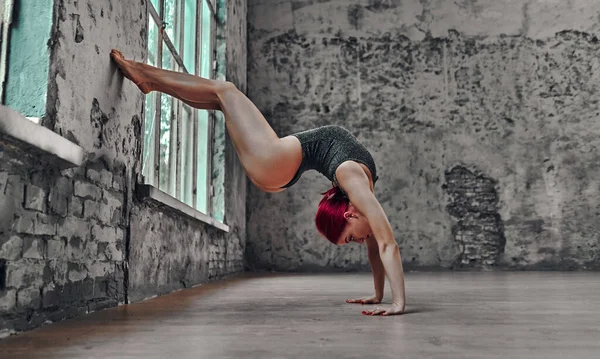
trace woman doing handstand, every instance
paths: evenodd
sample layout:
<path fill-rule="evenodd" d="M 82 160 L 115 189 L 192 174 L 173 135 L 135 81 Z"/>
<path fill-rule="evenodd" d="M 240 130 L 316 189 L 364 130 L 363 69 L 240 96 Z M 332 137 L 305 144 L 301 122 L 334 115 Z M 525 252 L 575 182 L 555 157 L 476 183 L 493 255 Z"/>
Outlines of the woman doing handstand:
<path fill-rule="evenodd" d="M 197 109 L 219 110 L 224 113 L 226 127 L 242 165 L 251 181 L 260 189 L 267 192 L 279 192 L 294 184 L 305 170 L 314 169 L 326 176 L 333 184 L 333 188 L 326 192 L 319 205 L 315 220 L 318 231 L 336 246 L 352 242 L 366 243 L 368 250 L 368 258 L 372 269 L 375 291 L 374 295 L 357 299 L 347 299 L 348 303 L 379 304 L 383 297 L 386 273 L 392 290 L 393 300 L 391 307 L 362 312 L 368 315 L 383 315 L 402 314 L 405 309 L 405 293 L 404 276 L 400 253 L 391 226 L 383 209 L 374 194 L 374 184 L 377 180 L 375 164 L 368 150 L 345 129 L 338 126 L 325 126 L 279 138 L 254 104 L 230 82 L 211 80 L 184 73 L 156 68 L 146 64 L 125 59 L 120 51 L 114 50 L 110 54 L 126 78 L 135 83 L 144 94 L 155 91 L 170 95 Z"/>

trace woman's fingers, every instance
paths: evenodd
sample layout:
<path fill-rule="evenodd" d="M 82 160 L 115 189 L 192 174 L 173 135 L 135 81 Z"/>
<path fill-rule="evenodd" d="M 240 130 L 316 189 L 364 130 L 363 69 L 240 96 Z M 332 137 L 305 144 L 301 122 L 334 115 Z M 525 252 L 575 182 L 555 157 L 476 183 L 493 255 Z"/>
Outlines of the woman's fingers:
<path fill-rule="evenodd" d="M 366 298 L 350 299 L 346 299 L 346 302 L 349 303 L 371 304 L 379 304 L 381 301 L 376 298 L 370 297 L 364 297 Z"/>
<path fill-rule="evenodd" d="M 385 310 L 380 308 L 376 308 L 375 310 L 371 310 L 363 311 L 362 314 L 367 315 L 372 315 L 370 316 L 376 315 L 380 315 L 385 312 Z"/>
<path fill-rule="evenodd" d="M 379 315 L 386 316 L 402 314 L 404 309 L 393 306 L 391 308 L 387 309 L 380 308 L 378 307 L 374 310 L 367 310 L 362 312 L 362 314 L 367 315 L 372 315 L 370 316 Z"/>

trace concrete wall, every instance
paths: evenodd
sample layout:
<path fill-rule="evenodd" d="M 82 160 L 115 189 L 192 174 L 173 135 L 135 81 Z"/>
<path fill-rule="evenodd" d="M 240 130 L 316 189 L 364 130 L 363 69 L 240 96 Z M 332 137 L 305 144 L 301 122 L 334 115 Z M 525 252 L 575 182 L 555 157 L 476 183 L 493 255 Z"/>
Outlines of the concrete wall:
<path fill-rule="evenodd" d="M 33 159 L 27 161 L 7 152 L 0 152 L 0 205 L 3 209 L 0 230 L 0 267 L 5 265 L 7 282 L 4 290 L 0 289 L 0 329 L 7 331 L 31 329 L 49 320 L 54 321 L 126 302 L 133 302 L 242 271 L 245 234 L 245 202 L 246 181 L 238 161 L 229 147 L 220 150 L 225 160 L 222 173 L 225 189 L 225 221 L 230 227 L 229 233 L 142 200 L 136 196 L 135 186 L 141 175 L 143 109 L 144 97 L 134 84 L 124 79 L 109 58 L 111 48 L 121 49 L 127 57 L 145 61 L 147 29 L 147 1 L 78 0 L 55 0 L 54 22 L 50 47 L 50 66 L 47 108 L 42 124 L 83 147 L 89 154 L 85 167 L 61 171 L 51 163 L 43 165 Z M 228 60 L 245 64 L 245 42 L 244 33 L 228 31 L 230 25 L 221 24 Z M 246 12 L 237 10 L 228 20 L 234 30 L 243 27 Z M 240 87 L 245 84 L 245 66 L 231 76 Z"/>
<path fill-rule="evenodd" d="M 372 152 L 379 169 L 376 194 L 388 214 L 407 269 L 490 268 L 536 269 L 579 269 L 600 268 L 599 223 L 600 194 L 597 179 L 600 174 L 598 113 L 600 43 L 598 39 L 600 3 L 594 1 L 484 0 L 463 1 L 397 0 L 319 1 L 253 0 L 249 1 L 249 95 L 281 136 L 328 123 L 348 127 Z M 330 187 L 327 180 L 314 172 L 306 174 L 296 187 L 279 194 L 263 194 L 253 187 L 249 189 L 247 254 L 251 267 L 284 270 L 321 269 L 367 269 L 366 248 L 355 245 L 336 247 L 319 237 L 312 223 L 321 192 Z"/>

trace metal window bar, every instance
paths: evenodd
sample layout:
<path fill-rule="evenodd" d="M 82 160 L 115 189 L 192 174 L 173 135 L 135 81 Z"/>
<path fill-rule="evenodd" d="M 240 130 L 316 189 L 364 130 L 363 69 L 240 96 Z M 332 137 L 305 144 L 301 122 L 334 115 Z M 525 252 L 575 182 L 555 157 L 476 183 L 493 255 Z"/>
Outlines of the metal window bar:
<path fill-rule="evenodd" d="M 153 186 L 160 189 L 160 139 L 161 131 L 160 127 L 161 119 L 161 101 L 162 93 L 156 91 L 155 106 L 155 117 L 154 121 L 155 125 L 154 138 L 154 181 Z M 163 43 L 162 39 L 164 35 L 164 26 L 161 20 L 164 16 L 164 2 L 160 0 L 159 7 L 159 13 L 157 13 L 153 4 L 149 2 L 148 6 L 151 14 L 159 30 L 157 49 L 157 56 L 156 65 L 160 68 L 162 68 L 162 59 Z"/>
<path fill-rule="evenodd" d="M 198 140 L 199 120 L 198 111 L 194 109 L 193 114 L 193 182 L 192 180 L 193 192 L 192 199 L 193 207 L 197 209 L 199 204 L 197 203 L 198 197 Z M 195 75 L 199 75 L 201 66 L 202 20 L 202 0 L 198 0 L 196 6 L 196 35 L 194 60 L 195 62 Z M 206 213 L 210 216 L 210 212 Z"/>
<path fill-rule="evenodd" d="M 175 197 L 182 202 L 184 202 L 181 190 L 181 179 L 182 175 L 181 171 L 182 161 L 182 129 L 183 105 L 182 101 L 174 101 L 177 105 L 176 119 L 177 125 L 176 147 L 175 176 Z M 185 1 L 181 0 L 178 0 L 179 10 L 179 16 L 175 16 L 175 21 L 174 28 L 176 32 L 179 27 L 179 46 L 181 59 L 184 55 L 184 39 L 185 35 L 184 31 L 185 17 Z M 180 67 L 185 69 L 185 65 Z"/>
<path fill-rule="evenodd" d="M 4 95 L 6 80 L 7 61 L 9 36 L 13 13 L 14 0 L 0 0 L 0 25 L 1 29 L 0 48 L 0 101 L 4 103 Z"/>
<path fill-rule="evenodd" d="M 184 63 L 177 50 L 174 46 L 171 40 L 168 36 L 164 30 L 166 26 L 162 20 L 164 17 L 164 0 L 160 2 L 160 10 L 158 14 L 152 3 L 149 3 L 149 7 L 150 13 L 159 27 L 160 37 L 164 42 L 171 53 L 173 57 L 176 62 L 181 68 L 182 72 L 188 73 L 188 71 L 185 67 Z"/>
<path fill-rule="evenodd" d="M 213 203 L 215 195 L 215 188 L 212 180 L 213 174 L 213 161 L 215 160 L 213 151 L 214 147 L 214 124 L 216 117 L 214 111 L 210 111 L 208 125 L 208 129 L 209 133 L 207 155 L 208 153 L 209 158 L 207 162 L 207 188 L 208 192 L 207 199 L 207 214 L 212 217 L 213 215 Z M 202 0 L 207 2 L 208 7 L 211 13 L 210 32 L 210 56 L 209 63 L 211 67 L 211 78 L 215 78 L 216 72 L 216 66 L 212 63 L 215 59 L 216 45 L 216 18 L 214 9 L 210 0 Z"/>
<path fill-rule="evenodd" d="M 157 65 L 162 68 L 163 44 L 167 46 L 179 71 L 189 73 L 182 59 L 184 48 L 184 21 L 179 21 L 180 32 L 179 39 L 180 55 L 165 30 L 165 25 L 163 21 L 165 14 L 165 0 L 161 0 L 158 12 L 152 3 L 148 4 L 149 12 L 159 29 L 159 34 L 157 50 Z M 195 46 L 196 50 L 195 58 L 196 74 L 200 74 L 202 35 L 203 1 L 205 1 L 211 14 L 210 35 L 210 50 L 211 78 L 215 78 L 216 68 L 214 61 L 214 55 L 216 51 L 216 16 L 215 7 L 210 0 L 198 0 L 197 5 L 196 27 L 197 39 Z M 172 106 L 171 113 L 171 133 L 173 138 L 173 127 L 176 126 L 176 140 L 171 142 L 170 147 L 176 151 L 171 150 L 170 155 L 174 154 L 176 158 L 175 171 L 175 197 L 181 201 L 181 153 L 180 155 L 182 132 L 181 117 L 183 113 L 182 103 L 177 100 L 177 106 Z M 212 205 L 214 194 L 214 187 L 212 183 L 212 170 L 214 135 L 214 124 L 215 118 L 214 111 L 209 111 L 208 133 L 209 133 L 207 153 L 209 157 L 207 163 L 207 213 L 210 217 L 213 213 Z M 157 92 L 156 97 L 155 128 L 154 147 L 155 151 L 154 162 L 154 181 L 153 186 L 160 188 L 160 138 L 161 100 L 162 94 Z M 197 183 L 198 115 L 197 111 L 193 111 L 193 175 L 192 207 L 196 207 L 197 197 Z M 185 1 L 180 1 L 182 19 L 185 14 Z M 172 165 L 174 161 L 169 162 L 169 174 L 173 173 Z M 178 24 L 174 24 L 176 30 Z M 172 146 L 175 141 L 176 146 Z"/>

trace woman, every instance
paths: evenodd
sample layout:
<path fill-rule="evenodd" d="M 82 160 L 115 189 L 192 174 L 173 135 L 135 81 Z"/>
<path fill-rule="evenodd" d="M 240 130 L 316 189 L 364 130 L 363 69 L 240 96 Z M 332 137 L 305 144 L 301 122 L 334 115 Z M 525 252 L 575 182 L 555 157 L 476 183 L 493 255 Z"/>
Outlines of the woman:
<path fill-rule="evenodd" d="M 352 242 L 366 243 L 374 280 L 375 295 L 346 301 L 349 303 L 376 304 L 382 301 L 386 272 L 392 289 L 393 301 L 392 307 L 363 311 L 367 315 L 383 315 L 402 314 L 405 309 L 404 276 L 400 254 L 389 222 L 381 206 L 374 196 L 373 187 L 377 179 L 375 165 L 369 152 L 349 132 L 338 126 L 327 126 L 279 138 L 253 103 L 231 83 L 206 79 L 183 73 L 159 69 L 146 64 L 128 60 L 117 50 L 112 50 L 111 56 L 125 76 L 137 85 L 144 94 L 155 91 L 170 95 L 197 109 L 219 110 L 224 113 L 226 127 L 244 169 L 251 181 L 260 189 L 267 192 L 279 192 L 294 184 L 305 170 L 315 169 L 330 179 L 335 186 L 324 194 L 315 218 L 318 231 L 334 244 L 340 245 Z"/>

